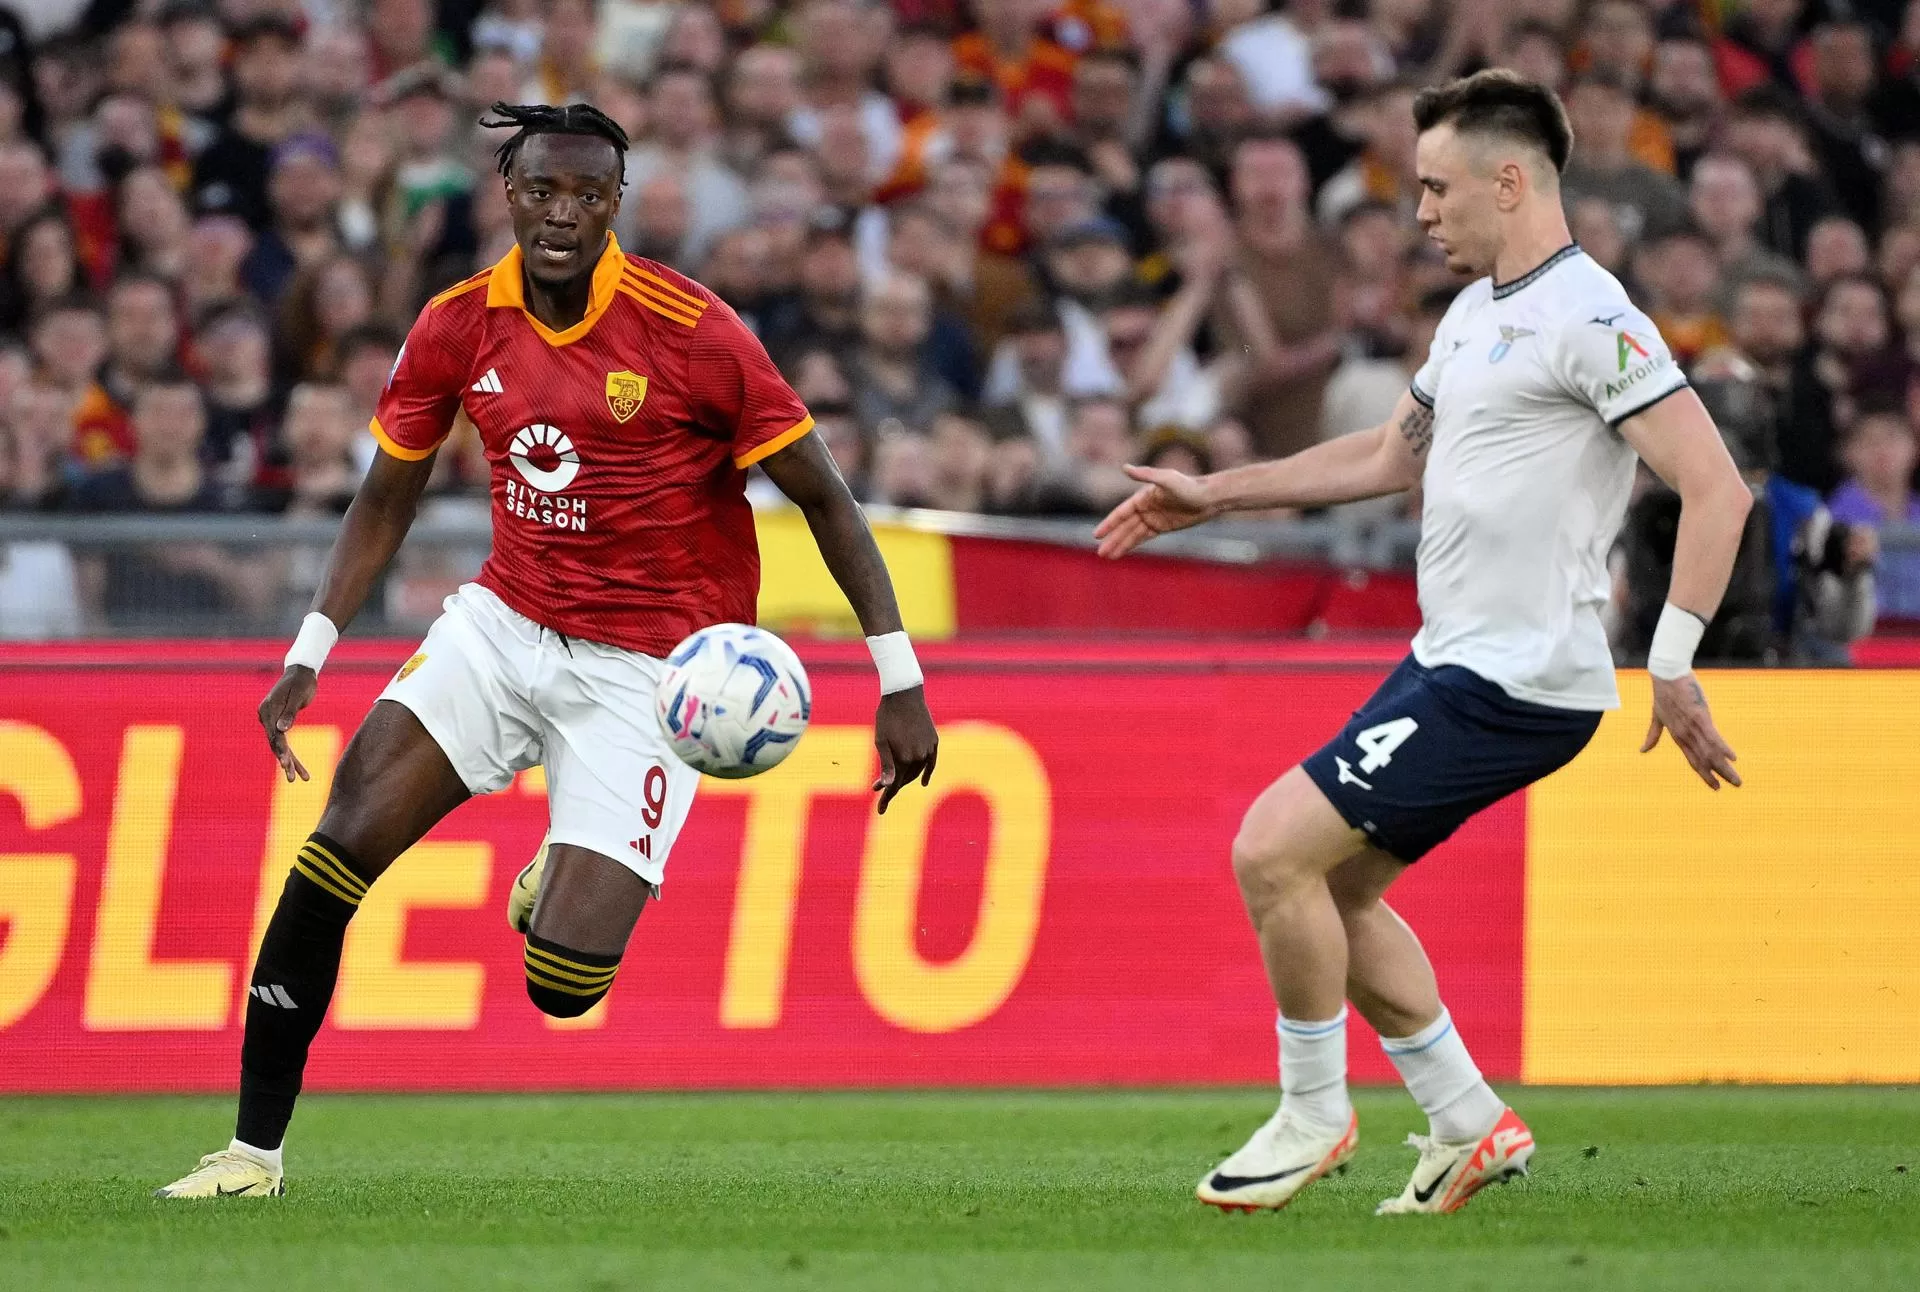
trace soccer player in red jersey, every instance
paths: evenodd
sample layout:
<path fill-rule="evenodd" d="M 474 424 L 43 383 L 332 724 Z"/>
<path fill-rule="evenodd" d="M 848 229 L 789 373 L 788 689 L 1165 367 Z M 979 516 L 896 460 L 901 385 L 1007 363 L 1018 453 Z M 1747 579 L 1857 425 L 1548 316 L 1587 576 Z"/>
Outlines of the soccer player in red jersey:
<path fill-rule="evenodd" d="M 690 631 L 718 622 L 752 622 L 759 578 L 756 532 L 743 489 L 744 468 L 758 464 L 798 507 L 869 637 L 882 683 L 875 730 L 880 811 L 912 779 L 931 780 L 938 740 L 885 566 L 864 519 L 798 399 L 733 311 L 705 288 L 661 265 L 624 254 L 608 230 L 621 201 L 626 135 L 590 105 L 496 107 L 491 126 L 518 127 L 498 152 L 517 243 L 502 261 L 429 301 L 409 334 L 371 427 L 382 449 L 350 507 L 308 620 L 258 715 L 286 777 L 307 777 L 285 734 L 315 693 L 320 664 L 406 536 L 438 448 L 463 410 L 480 433 L 492 471 L 493 549 L 476 581 L 461 588 L 363 722 L 340 761 L 319 827 L 300 850 L 263 940 L 250 982 L 235 1140 L 159 1193 L 171 1197 L 257 1196 L 284 1192 L 281 1150 L 312 1040 L 329 1008 L 347 925 L 370 885 L 440 819 L 474 794 L 493 792 L 536 763 L 547 768 L 551 825 L 537 899 L 525 921 L 527 993 L 546 1014 L 581 1015 L 604 996 L 692 801 L 698 775 L 671 755 L 654 717 L 653 688 L 669 650 Z"/>

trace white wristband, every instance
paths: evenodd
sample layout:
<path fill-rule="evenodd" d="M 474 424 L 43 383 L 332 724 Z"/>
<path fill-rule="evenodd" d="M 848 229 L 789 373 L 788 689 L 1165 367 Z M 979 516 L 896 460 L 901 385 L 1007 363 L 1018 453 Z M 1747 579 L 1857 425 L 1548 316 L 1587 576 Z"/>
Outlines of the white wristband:
<path fill-rule="evenodd" d="M 1647 666 L 1650 675 L 1663 680 L 1675 680 L 1692 672 L 1693 658 L 1707 625 L 1700 617 L 1669 602 L 1664 605 L 1651 642 Z"/>
<path fill-rule="evenodd" d="M 903 630 L 876 636 L 868 636 L 866 640 L 879 676 L 882 696 L 911 689 L 923 684 L 924 678 L 907 633 Z"/>
<path fill-rule="evenodd" d="M 283 662 L 283 668 L 301 664 L 318 673 L 339 637 L 338 629 L 328 617 L 318 612 L 310 612 L 304 619 L 298 633 Z"/>

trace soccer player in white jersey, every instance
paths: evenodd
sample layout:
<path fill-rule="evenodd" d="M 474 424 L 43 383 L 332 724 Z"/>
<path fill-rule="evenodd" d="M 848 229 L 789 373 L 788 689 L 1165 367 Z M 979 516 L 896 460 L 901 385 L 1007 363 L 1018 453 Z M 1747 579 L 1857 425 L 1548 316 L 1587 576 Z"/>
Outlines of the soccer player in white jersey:
<path fill-rule="evenodd" d="M 1653 325 L 1612 276 L 1571 242 L 1557 182 L 1572 147 L 1565 111 L 1551 91 L 1501 69 L 1425 91 L 1415 101 L 1421 224 L 1455 271 L 1476 275 L 1443 318 L 1427 359 L 1387 423 L 1284 458 L 1195 479 L 1167 470 L 1128 468 L 1143 486 L 1098 526 L 1102 555 L 1117 558 L 1154 536 L 1240 509 L 1313 508 L 1424 487 L 1418 582 L 1423 624 L 1406 659 L 1333 741 L 1268 787 L 1251 806 L 1232 845 L 1232 862 L 1278 1004 L 1282 1099 L 1278 1112 L 1197 1186 L 1201 1200 L 1232 1209 L 1278 1208 L 1353 1155 L 1358 1129 L 1346 1086 L 1346 1001 L 1367 1019 L 1431 1124 L 1406 1189 L 1379 1212 L 1453 1212 L 1485 1185 L 1524 1172 L 1534 1138 L 1483 1078 L 1440 1000 L 1433 971 L 1414 933 L 1382 899 L 1396 878 L 1473 814 L 1570 762 L 1618 700 L 1600 609 L 1609 594 L 1605 559 L 1627 506 L 1637 455 L 1679 492 L 1683 504 L 1669 595 L 1650 653 L 1654 708 L 1644 750 L 1667 731 L 1707 787 L 1741 783 L 1690 666 L 1694 650 L 1726 587 L 1751 497 L 1706 412 Z"/>

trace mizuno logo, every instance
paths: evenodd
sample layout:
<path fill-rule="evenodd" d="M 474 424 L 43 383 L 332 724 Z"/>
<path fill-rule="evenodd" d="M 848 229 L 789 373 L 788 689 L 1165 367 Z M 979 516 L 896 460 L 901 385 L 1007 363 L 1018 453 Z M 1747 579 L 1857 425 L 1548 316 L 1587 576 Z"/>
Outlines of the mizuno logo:
<path fill-rule="evenodd" d="M 1241 1177 L 1215 1173 L 1209 1182 L 1210 1186 L 1216 1190 L 1227 1191 L 1278 1181 L 1299 1173 L 1312 1169 L 1311 1165 L 1304 1165 L 1267 1175 L 1255 1177 Z"/>
<path fill-rule="evenodd" d="M 1368 791 L 1373 788 L 1370 783 L 1353 773 L 1350 764 L 1343 758 L 1336 756 L 1335 761 L 1337 766 L 1338 780 L 1341 784 L 1352 783 Z"/>
<path fill-rule="evenodd" d="M 490 368 L 481 378 L 470 387 L 473 392 L 495 394 L 503 393 L 503 387 L 496 369 Z"/>
<path fill-rule="evenodd" d="M 1625 315 L 1624 311 L 1604 318 L 1596 317 L 1590 320 L 1592 322 L 1600 326 L 1608 328 L 1612 328 L 1617 320 Z"/>
<path fill-rule="evenodd" d="M 1424 1189 L 1415 1188 L 1414 1197 L 1417 1202 L 1424 1205 L 1432 1199 L 1443 1183 L 1452 1173 L 1457 1163 L 1451 1163 Z"/>
<path fill-rule="evenodd" d="M 282 985 L 274 984 L 251 986 L 249 994 L 270 1006 L 294 1010 L 298 1007 Z"/>

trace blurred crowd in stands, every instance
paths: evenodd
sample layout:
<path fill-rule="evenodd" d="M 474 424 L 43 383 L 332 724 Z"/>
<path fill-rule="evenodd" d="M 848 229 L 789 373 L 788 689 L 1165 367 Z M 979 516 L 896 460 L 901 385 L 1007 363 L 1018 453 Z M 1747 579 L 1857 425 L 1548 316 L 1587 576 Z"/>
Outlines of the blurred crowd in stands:
<path fill-rule="evenodd" d="M 1558 86 L 1577 134 L 1563 189 L 1574 236 L 1648 309 L 1685 364 L 1766 506 L 1722 625 L 1730 654 L 1749 632 L 1844 645 L 1874 614 L 1920 619 L 1920 550 L 1880 550 L 1876 528 L 1920 522 L 1914 426 L 1920 418 L 1920 0 L 939 0 L 13 0 L 0 7 L 0 508 L 65 512 L 339 514 L 376 449 L 364 427 L 409 323 L 430 293 L 498 259 L 512 243 L 483 113 L 494 102 L 594 101 L 634 139 L 617 231 L 623 246 L 700 278 L 741 313 L 800 391 L 857 494 L 869 502 L 1017 516 L 1093 516 L 1124 495 L 1129 460 L 1204 472 L 1289 452 L 1385 418 L 1458 287 L 1419 236 L 1410 99 L 1423 84 L 1497 64 Z M 1617 555 L 1619 629 L 1628 656 L 1663 596 L 1675 505 L 1649 480 Z M 179 596 L 262 598 L 284 573 L 213 547 L 176 557 Z M 435 497 L 471 508 L 488 487 L 480 446 L 457 437 L 438 456 Z M 0 567 L 0 620 L 16 590 L 53 577 L 63 555 L 19 543 Z M 88 597 L 111 596 L 111 568 L 79 571 Z"/>

